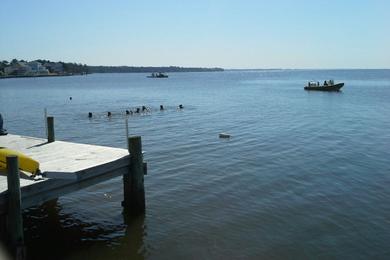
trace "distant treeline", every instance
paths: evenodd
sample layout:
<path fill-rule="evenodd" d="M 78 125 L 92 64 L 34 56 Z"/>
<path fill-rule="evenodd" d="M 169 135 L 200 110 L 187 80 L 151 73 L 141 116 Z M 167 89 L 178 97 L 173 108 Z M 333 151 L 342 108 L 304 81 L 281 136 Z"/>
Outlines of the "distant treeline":
<path fill-rule="evenodd" d="M 85 64 L 77 63 L 63 62 L 61 61 L 55 62 L 43 59 L 38 59 L 30 62 L 25 60 L 20 60 L 14 59 L 10 61 L 0 60 L 0 76 L 4 77 L 11 76 L 26 76 L 28 75 L 33 76 L 46 74 L 49 75 L 71 75 L 95 73 L 151 73 L 160 72 L 164 73 L 175 72 L 204 72 L 223 71 L 223 68 L 210 68 L 188 67 L 169 66 L 165 67 L 146 67 L 124 66 L 89 66 Z M 39 69 L 39 73 L 35 73 L 37 69 Z M 34 70 L 34 75 L 30 72 Z M 34 65 L 34 69 L 30 67 Z"/>
<path fill-rule="evenodd" d="M 70 74 L 86 74 L 90 73 L 89 70 L 88 66 L 86 64 L 76 63 L 70 63 L 59 61 L 58 63 L 62 64 L 64 72 Z M 43 60 L 39 59 L 35 61 L 37 61 L 43 64 L 52 63 L 52 62 L 48 60 Z"/>
<path fill-rule="evenodd" d="M 160 72 L 164 73 L 173 72 L 205 72 L 222 71 L 225 69 L 219 68 L 208 68 L 186 67 L 171 66 L 167 67 L 145 67 L 123 66 L 88 66 L 89 73 L 147 73 Z"/>
<path fill-rule="evenodd" d="M 86 74 L 90 72 L 86 64 L 76 63 L 69 63 L 60 61 L 56 62 L 42 59 L 38 59 L 31 62 L 33 62 L 39 62 L 41 66 L 45 67 L 50 73 L 54 72 L 60 74 Z M 0 62 L 0 76 L 2 73 L 4 74 L 7 67 L 12 67 L 16 69 L 13 74 L 18 75 L 19 71 L 24 72 L 29 66 L 32 63 L 28 61 L 22 59 L 20 60 L 16 59 L 12 59 L 11 61 L 4 60 Z"/>

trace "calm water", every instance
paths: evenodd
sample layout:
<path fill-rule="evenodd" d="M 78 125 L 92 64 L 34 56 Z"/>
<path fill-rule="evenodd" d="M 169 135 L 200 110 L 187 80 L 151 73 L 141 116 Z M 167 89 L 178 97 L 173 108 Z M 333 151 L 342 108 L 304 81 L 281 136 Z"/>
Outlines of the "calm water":
<path fill-rule="evenodd" d="M 135 219 L 124 219 L 121 206 L 122 192 L 121 177 L 64 197 L 40 207 L 27 210 L 24 218 L 28 253 L 31 259 L 55 258 L 90 259 L 350 259 L 368 258 L 390 259 L 390 70 L 282 70 L 277 71 L 230 71 L 218 73 L 172 73 L 168 79 L 148 79 L 145 74 L 99 74 L 69 77 L 0 80 L 0 111 L 5 119 L 5 126 L 11 133 L 40 137 L 44 136 L 43 111 L 46 106 L 49 114 L 55 116 L 56 134 L 57 139 L 76 142 L 106 145 L 125 148 L 125 110 L 144 105 L 151 107 L 151 113 L 129 117 L 129 133 L 142 136 L 145 158 L 149 165 L 149 172 L 145 179 L 147 211 L 145 216 Z M 305 92 L 302 86 L 309 80 L 323 80 L 330 78 L 347 83 L 341 93 Z M 231 140 L 218 139 L 220 132 L 232 134 Z M 162 113 L 158 110 L 160 103 L 167 108 Z M 175 108 L 181 103 L 185 107 L 181 112 Z M 87 113 L 94 112 L 93 118 L 88 120 Z M 106 117 L 107 110 L 114 115 L 110 118 Z"/>

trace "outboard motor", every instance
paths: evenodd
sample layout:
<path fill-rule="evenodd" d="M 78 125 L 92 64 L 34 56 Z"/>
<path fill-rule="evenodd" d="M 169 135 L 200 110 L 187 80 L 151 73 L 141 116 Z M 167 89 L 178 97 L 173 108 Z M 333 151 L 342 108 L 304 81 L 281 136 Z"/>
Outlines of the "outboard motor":
<path fill-rule="evenodd" d="M 3 129 L 3 119 L 1 113 L 0 115 L 0 135 L 7 135 L 7 133 L 6 129 Z"/>

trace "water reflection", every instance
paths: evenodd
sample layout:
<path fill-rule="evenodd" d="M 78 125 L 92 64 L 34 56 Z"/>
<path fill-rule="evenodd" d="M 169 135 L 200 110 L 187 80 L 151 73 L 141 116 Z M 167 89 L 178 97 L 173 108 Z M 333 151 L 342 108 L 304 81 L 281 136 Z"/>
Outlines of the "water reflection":
<path fill-rule="evenodd" d="M 138 217 L 130 216 L 123 214 L 124 223 L 126 224 L 125 235 L 121 239 L 119 247 L 116 253 L 120 258 L 133 259 L 145 259 L 148 253 L 146 244 L 144 239 L 146 238 L 147 234 L 146 232 L 145 215 L 140 216 Z"/>
<path fill-rule="evenodd" d="M 87 258 L 100 259 L 144 259 L 147 254 L 147 248 L 144 241 L 146 235 L 145 216 L 134 217 L 123 214 L 123 223 L 111 223 L 113 224 L 86 222 L 77 218 L 77 214 L 66 214 L 57 200 L 53 200 L 43 204 L 43 205 L 25 210 L 23 217 L 25 232 L 25 240 L 28 259 L 83 259 Z"/>

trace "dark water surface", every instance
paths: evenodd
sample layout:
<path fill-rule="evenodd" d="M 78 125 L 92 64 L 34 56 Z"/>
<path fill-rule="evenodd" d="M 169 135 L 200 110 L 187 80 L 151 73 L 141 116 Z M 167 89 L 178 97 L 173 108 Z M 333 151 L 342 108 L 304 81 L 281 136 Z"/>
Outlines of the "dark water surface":
<path fill-rule="evenodd" d="M 105 145 L 125 148 L 125 110 L 144 105 L 151 107 L 151 113 L 129 117 L 129 131 L 131 135 L 142 135 L 145 158 L 150 167 L 145 179 L 147 211 L 145 216 L 135 219 L 125 219 L 121 213 L 122 185 L 120 177 L 64 197 L 45 205 L 27 210 L 24 219 L 27 250 L 31 259 L 293 259 L 390 259 L 390 70 L 281 70 L 277 71 L 229 71 L 218 73 L 172 73 L 168 79 L 148 79 L 145 74 L 96 74 L 85 76 L 0 80 L 0 111 L 4 116 L 6 129 L 15 134 L 44 137 L 43 110 L 47 107 L 49 115 L 55 116 L 56 136 L 59 140 Z M 341 93 L 305 92 L 302 87 L 309 80 L 323 80 L 330 78 L 347 83 Z M 218 139 L 220 132 L 232 134 L 231 140 Z M 166 107 L 166 111 L 159 112 L 160 103 Z M 87 113 L 94 112 L 93 118 L 88 120 Z M 185 107 L 181 111 L 176 108 L 180 103 Z M 113 116 L 107 119 L 106 112 L 111 111 Z"/>

